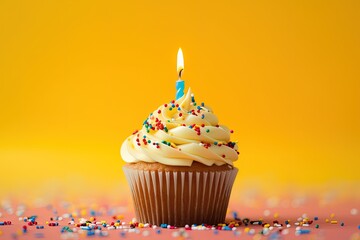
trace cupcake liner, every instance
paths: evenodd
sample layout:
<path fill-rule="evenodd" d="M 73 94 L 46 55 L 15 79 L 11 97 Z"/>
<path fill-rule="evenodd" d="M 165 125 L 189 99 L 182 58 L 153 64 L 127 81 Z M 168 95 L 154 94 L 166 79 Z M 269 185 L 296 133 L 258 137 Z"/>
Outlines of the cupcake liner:
<path fill-rule="evenodd" d="M 163 223 L 169 224 L 175 226 L 184 226 L 187 224 L 199 224 L 203 223 L 210 224 L 224 223 L 227 208 L 231 191 L 238 169 L 234 168 L 223 171 L 164 171 L 142 170 L 135 169 L 124 166 L 123 168 L 128 182 L 130 186 L 135 207 L 135 213 L 139 222 L 159 225 Z"/>

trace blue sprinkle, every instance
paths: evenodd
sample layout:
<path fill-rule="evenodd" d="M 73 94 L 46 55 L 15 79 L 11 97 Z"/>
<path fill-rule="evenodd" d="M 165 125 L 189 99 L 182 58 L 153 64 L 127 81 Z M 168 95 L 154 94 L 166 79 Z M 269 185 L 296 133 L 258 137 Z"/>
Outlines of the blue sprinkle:
<path fill-rule="evenodd" d="M 297 233 L 302 234 L 309 234 L 311 231 L 307 229 L 301 229 L 297 231 Z"/>
<path fill-rule="evenodd" d="M 88 231 L 87 234 L 87 236 L 91 236 L 95 235 L 95 232 L 93 231 Z"/>
<path fill-rule="evenodd" d="M 181 109 L 179 106 L 178 108 L 179 112 Z"/>
<path fill-rule="evenodd" d="M 360 229 L 360 224 L 358 227 L 359 231 Z"/>
<path fill-rule="evenodd" d="M 214 231 L 215 236 L 216 235 L 220 232 L 216 229 Z"/>
<path fill-rule="evenodd" d="M 228 230 L 226 231 L 232 230 L 229 226 L 226 226 L 222 229 L 224 230 Z"/>
<path fill-rule="evenodd" d="M 318 217 L 314 217 L 314 219 L 316 222 L 319 218 Z"/>
<path fill-rule="evenodd" d="M 216 141 L 215 140 L 214 145 L 217 145 L 219 143 Z"/>
<path fill-rule="evenodd" d="M 232 215 L 235 220 L 238 216 L 238 213 L 235 211 L 234 212 L 233 210 Z"/>
<path fill-rule="evenodd" d="M 91 210 L 90 213 L 91 216 L 95 216 L 96 214 L 97 213 L 93 210 Z"/>
<path fill-rule="evenodd" d="M 201 117 L 203 120 L 205 117 L 205 115 L 203 113 Z"/>
<path fill-rule="evenodd" d="M 167 224 L 161 224 L 160 227 L 163 228 L 167 228 Z"/>
<path fill-rule="evenodd" d="M 203 101 L 201 104 L 201 105 L 203 108 L 205 104 L 204 103 Z"/>
<path fill-rule="evenodd" d="M 121 237 L 125 238 L 126 234 L 126 232 L 121 232 L 120 235 Z"/>
<path fill-rule="evenodd" d="M 42 233 L 35 233 L 35 237 L 38 238 L 44 238 L 44 234 Z"/>
<path fill-rule="evenodd" d="M 161 230 L 159 229 L 157 229 L 156 232 L 157 234 L 161 234 Z"/>
<path fill-rule="evenodd" d="M 197 109 L 200 110 L 202 108 L 199 106 L 197 106 Z"/>

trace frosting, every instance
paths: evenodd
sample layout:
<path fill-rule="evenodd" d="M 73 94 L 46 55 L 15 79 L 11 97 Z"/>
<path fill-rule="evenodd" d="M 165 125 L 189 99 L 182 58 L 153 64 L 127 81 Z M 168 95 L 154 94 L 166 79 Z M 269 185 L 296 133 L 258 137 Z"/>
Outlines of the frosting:
<path fill-rule="evenodd" d="M 209 166 L 226 164 L 233 165 L 233 161 L 236 161 L 239 153 L 237 144 L 230 141 L 230 134 L 233 132 L 223 125 L 218 125 L 218 118 L 212 111 L 210 107 L 202 103 L 199 106 L 195 101 L 194 97 L 190 89 L 189 89 L 186 95 L 177 100 L 161 106 L 156 110 L 144 121 L 142 129 L 138 131 L 137 130 L 123 142 L 120 152 L 124 161 L 131 163 L 142 161 L 145 162 L 156 162 L 167 165 L 182 166 L 191 166 L 193 161 L 196 161 Z"/>

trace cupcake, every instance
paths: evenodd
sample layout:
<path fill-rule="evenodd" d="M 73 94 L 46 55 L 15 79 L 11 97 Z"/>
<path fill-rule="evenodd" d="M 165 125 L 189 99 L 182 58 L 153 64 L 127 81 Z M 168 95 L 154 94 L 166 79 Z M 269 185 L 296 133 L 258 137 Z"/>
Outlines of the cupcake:
<path fill-rule="evenodd" d="M 123 142 L 120 152 L 123 159 L 127 164 L 123 168 L 128 182 L 130 186 L 137 219 L 141 222 L 159 225 L 164 223 L 175 226 L 183 226 L 187 224 L 216 224 L 224 222 L 232 187 L 238 170 L 233 166 L 233 162 L 237 160 L 239 153 L 237 143 L 230 141 L 231 130 L 224 126 L 218 124 L 218 119 L 209 106 L 203 103 L 197 104 L 190 89 L 187 94 L 176 100 L 161 106 L 151 114 L 144 122 L 141 130 L 136 131 Z"/>

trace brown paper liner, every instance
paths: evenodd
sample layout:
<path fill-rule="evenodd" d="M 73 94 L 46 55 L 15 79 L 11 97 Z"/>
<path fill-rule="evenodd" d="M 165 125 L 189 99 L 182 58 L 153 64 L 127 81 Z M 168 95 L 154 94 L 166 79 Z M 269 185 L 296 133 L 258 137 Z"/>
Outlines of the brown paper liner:
<path fill-rule="evenodd" d="M 126 175 L 127 180 L 130 186 L 135 207 L 135 213 L 139 222 L 159 225 L 163 223 L 169 224 L 175 226 L 184 226 L 187 224 L 214 224 L 223 223 L 225 218 L 231 191 L 238 169 L 234 168 L 222 171 L 197 172 L 185 171 L 163 171 L 141 170 L 131 168 L 124 166 L 123 169 Z"/>

